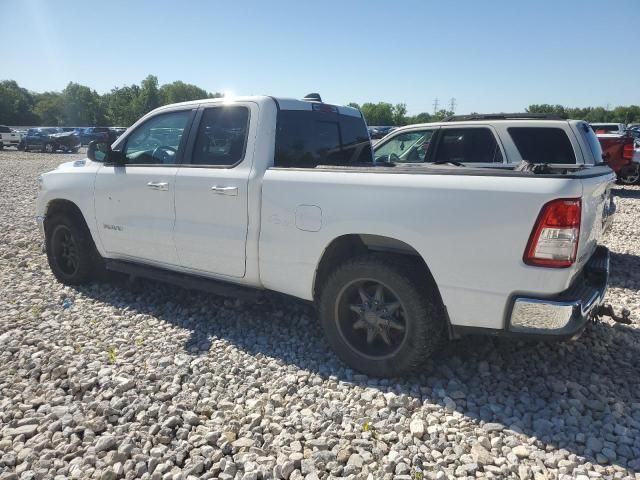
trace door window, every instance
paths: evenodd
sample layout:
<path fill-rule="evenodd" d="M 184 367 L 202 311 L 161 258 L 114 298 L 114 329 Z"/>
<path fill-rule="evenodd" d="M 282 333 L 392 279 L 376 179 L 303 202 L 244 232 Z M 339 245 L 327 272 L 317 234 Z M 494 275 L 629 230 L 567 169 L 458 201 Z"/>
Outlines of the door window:
<path fill-rule="evenodd" d="M 126 164 L 137 165 L 174 165 L 178 163 L 182 148 L 182 141 L 185 130 L 189 123 L 192 113 L 189 109 L 157 115 L 148 120 L 138 127 L 127 137 L 123 157 Z"/>
<path fill-rule="evenodd" d="M 240 162 L 244 155 L 249 123 L 249 112 L 246 107 L 230 106 L 229 107 L 209 108 L 204 111 L 198 131 L 192 158 L 192 164 L 215 166 L 232 166 Z"/>
<path fill-rule="evenodd" d="M 456 128 L 452 129 L 442 129 L 437 151 L 435 161 L 444 163 L 448 162 L 465 163 L 501 163 L 503 159 L 500 149 L 491 130 L 487 128 Z"/>
<path fill-rule="evenodd" d="M 420 163 L 426 161 L 427 154 L 429 150 L 434 132 L 434 130 L 419 130 L 398 134 L 383 145 L 375 149 L 375 155 L 376 162 L 411 163 Z"/>

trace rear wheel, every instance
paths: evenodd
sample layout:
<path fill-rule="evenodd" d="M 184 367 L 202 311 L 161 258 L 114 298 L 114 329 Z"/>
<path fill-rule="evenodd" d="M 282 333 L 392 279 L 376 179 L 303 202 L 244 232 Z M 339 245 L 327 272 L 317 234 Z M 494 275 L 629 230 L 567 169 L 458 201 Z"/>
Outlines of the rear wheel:
<path fill-rule="evenodd" d="M 321 291 L 319 301 L 319 315 L 327 338 L 339 357 L 351 368 L 370 375 L 385 377 L 399 376 L 410 373 L 422 364 L 438 347 L 443 335 L 445 322 L 441 305 L 432 282 L 414 275 L 409 267 L 382 257 L 369 255 L 350 261 L 339 267 L 329 276 Z"/>
<path fill-rule="evenodd" d="M 60 282 L 70 285 L 82 284 L 99 277 L 104 267 L 102 259 L 96 250 L 93 241 L 84 221 L 75 214 L 58 214 L 46 221 L 45 235 L 46 253 L 51 270 Z"/>
<path fill-rule="evenodd" d="M 640 166 L 636 165 L 634 167 L 622 172 L 618 178 L 620 183 L 628 185 L 633 185 L 637 184 L 640 179 Z"/>

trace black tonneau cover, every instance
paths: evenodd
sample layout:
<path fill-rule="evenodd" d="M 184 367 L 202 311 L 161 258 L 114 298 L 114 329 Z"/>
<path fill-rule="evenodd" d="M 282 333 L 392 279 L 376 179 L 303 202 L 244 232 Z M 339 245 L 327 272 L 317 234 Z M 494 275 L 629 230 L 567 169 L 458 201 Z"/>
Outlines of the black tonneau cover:
<path fill-rule="evenodd" d="M 529 171 L 514 171 L 515 166 L 506 165 L 498 167 L 481 167 L 459 166 L 444 164 L 424 164 L 397 164 L 393 166 L 379 165 L 346 166 L 320 165 L 314 168 L 278 167 L 271 167 L 271 169 L 282 170 L 339 172 L 350 172 L 390 174 L 444 175 L 477 176 L 508 177 L 582 179 L 614 174 L 608 166 L 601 166 L 585 167 L 581 165 L 571 166 L 549 166 L 548 173 L 537 173 Z"/>

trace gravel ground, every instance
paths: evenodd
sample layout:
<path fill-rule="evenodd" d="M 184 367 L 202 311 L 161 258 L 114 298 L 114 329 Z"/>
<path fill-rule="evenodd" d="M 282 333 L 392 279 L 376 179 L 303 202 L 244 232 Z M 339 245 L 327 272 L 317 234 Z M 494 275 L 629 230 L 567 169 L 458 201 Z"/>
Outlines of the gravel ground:
<path fill-rule="evenodd" d="M 575 343 L 523 344 L 473 337 L 450 345 L 425 366 L 423 374 L 400 381 L 375 380 L 345 369 L 335 358 L 322 337 L 310 306 L 272 294 L 255 303 L 221 298 L 148 282 L 132 286 L 121 280 L 75 289 L 56 283 L 38 247 L 39 237 L 33 220 L 37 175 L 79 155 L 26 154 L 7 150 L 0 153 L 0 288 L 0 479 L 95 479 L 140 478 L 162 479 L 357 478 L 378 479 L 465 478 L 576 479 L 605 478 L 640 478 L 640 328 L 606 321 L 591 325 Z M 613 250 L 611 287 L 607 299 L 617 308 L 628 306 L 636 323 L 640 316 L 640 188 L 617 189 L 619 210 L 614 228 L 605 242 Z"/>

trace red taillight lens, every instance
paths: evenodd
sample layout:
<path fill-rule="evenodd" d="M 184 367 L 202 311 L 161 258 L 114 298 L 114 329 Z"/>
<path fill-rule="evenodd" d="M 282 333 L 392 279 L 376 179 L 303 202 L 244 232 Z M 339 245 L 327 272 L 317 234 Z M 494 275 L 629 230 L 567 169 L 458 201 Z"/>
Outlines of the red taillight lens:
<path fill-rule="evenodd" d="M 556 268 L 568 267 L 575 262 L 578 244 L 581 218 L 581 199 L 558 199 L 544 205 L 533 229 L 523 259 L 525 263 L 529 265 Z"/>
<path fill-rule="evenodd" d="M 632 160 L 634 155 L 634 148 L 633 141 L 626 143 L 623 148 L 623 159 L 626 160 Z"/>

